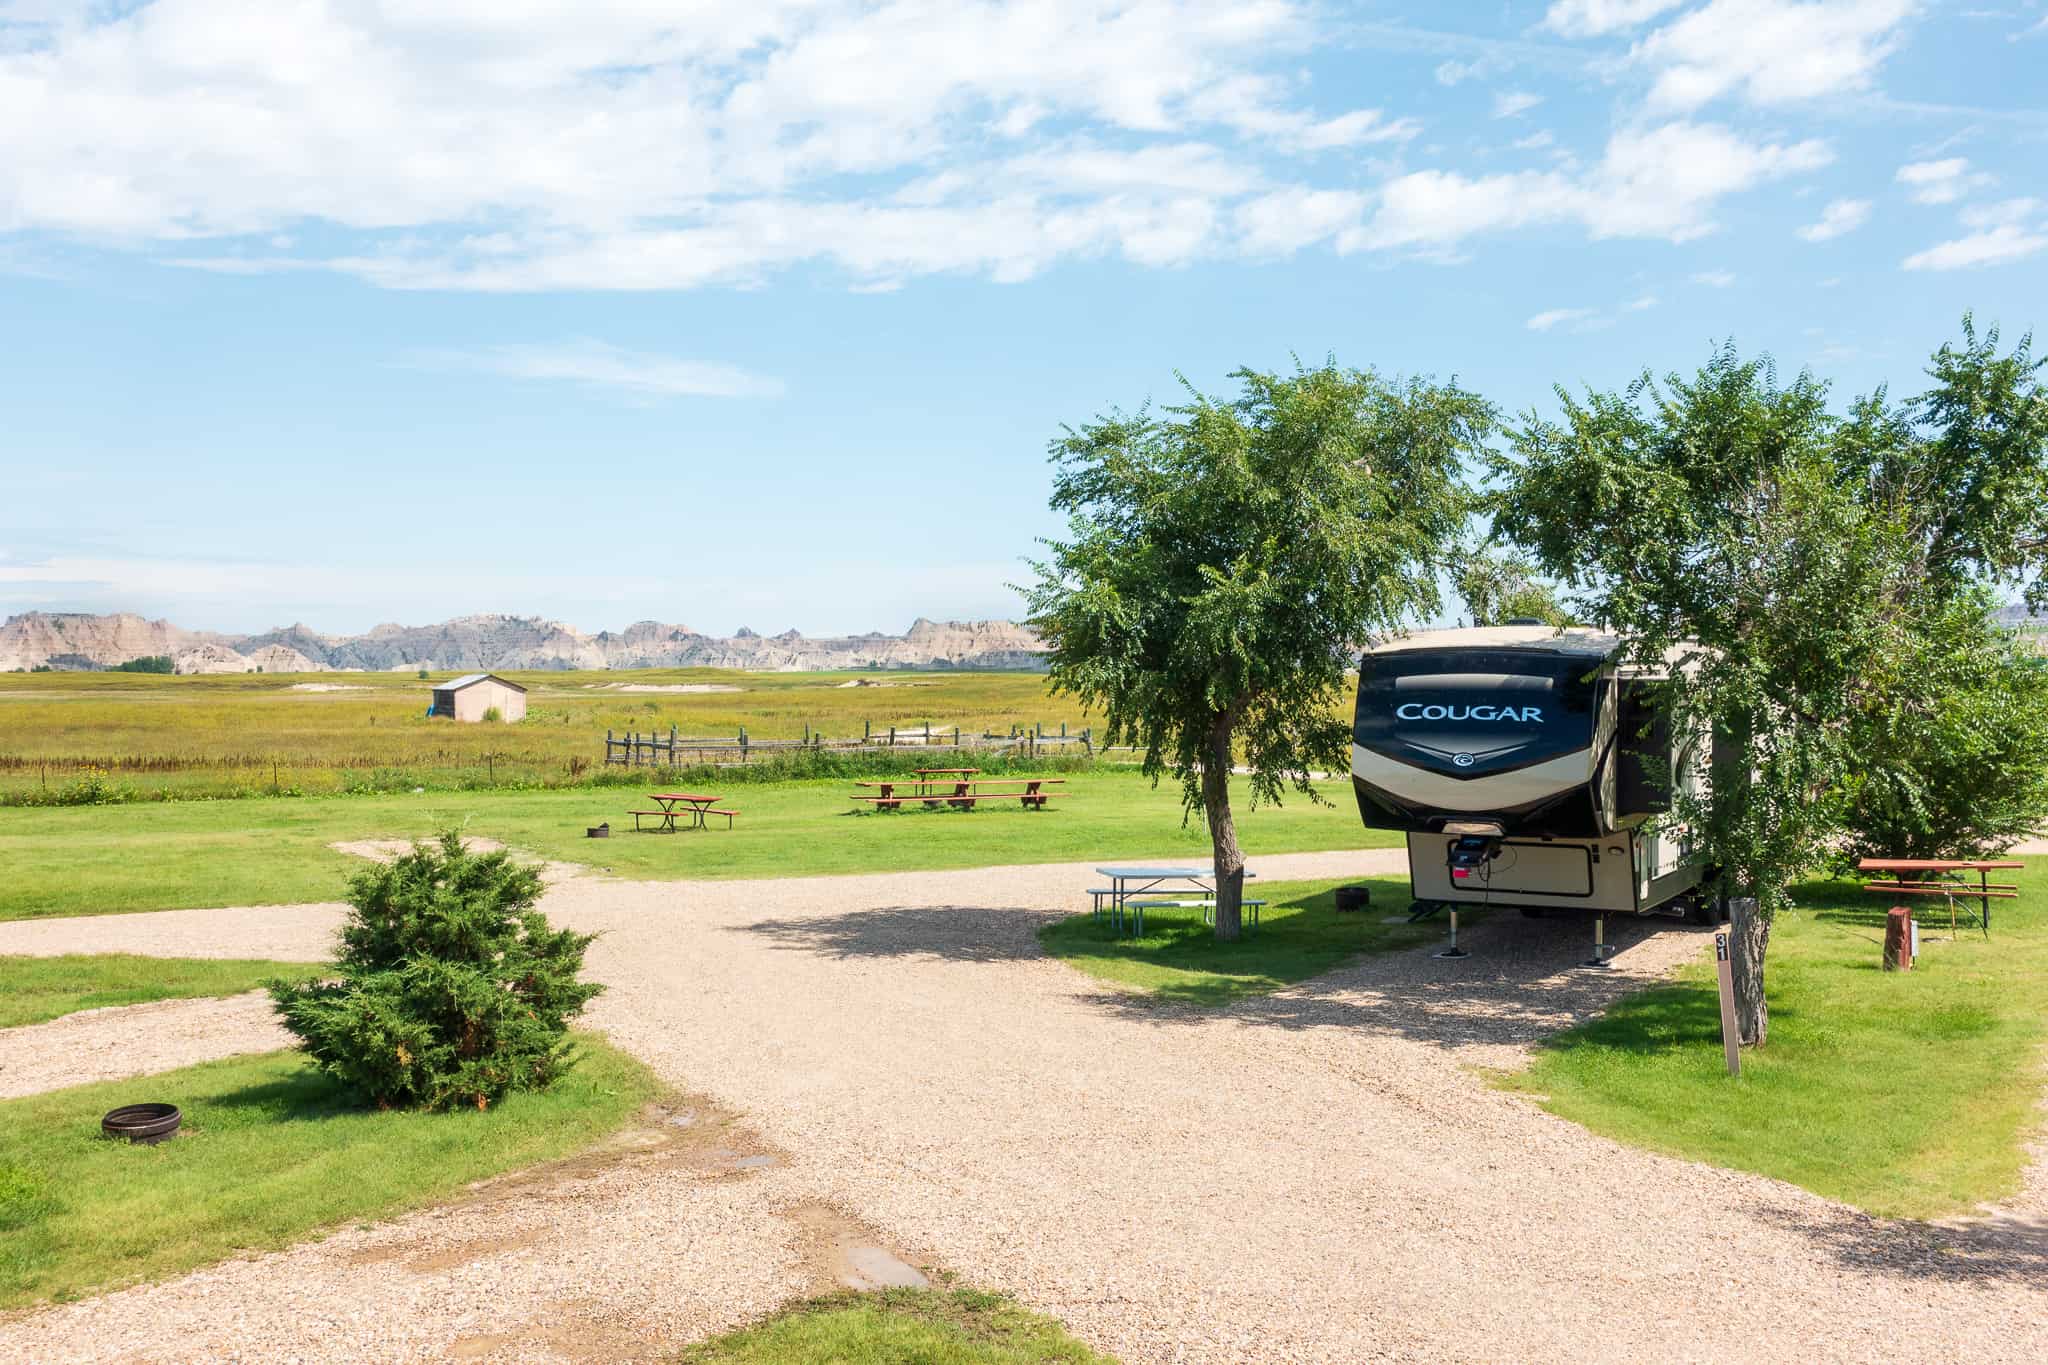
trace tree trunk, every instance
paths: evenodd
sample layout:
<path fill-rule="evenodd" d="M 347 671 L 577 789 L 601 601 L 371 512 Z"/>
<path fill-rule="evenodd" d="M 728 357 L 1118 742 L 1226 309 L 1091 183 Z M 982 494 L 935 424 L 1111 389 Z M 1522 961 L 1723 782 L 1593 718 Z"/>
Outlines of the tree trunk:
<path fill-rule="evenodd" d="M 1730 959 L 1738 1033 L 1743 1046 L 1762 1047 L 1767 1039 L 1768 1017 L 1764 976 L 1766 952 L 1771 922 L 1759 914 L 1756 900 L 1749 898 L 1730 899 Z"/>
<path fill-rule="evenodd" d="M 1229 801 L 1229 783 L 1232 765 L 1232 718 L 1228 711 L 1218 712 L 1212 723 L 1201 776 L 1204 807 L 1211 833 L 1216 882 L 1215 937 L 1220 941 L 1235 941 L 1240 937 L 1241 923 L 1244 858 L 1238 843 Z"/>

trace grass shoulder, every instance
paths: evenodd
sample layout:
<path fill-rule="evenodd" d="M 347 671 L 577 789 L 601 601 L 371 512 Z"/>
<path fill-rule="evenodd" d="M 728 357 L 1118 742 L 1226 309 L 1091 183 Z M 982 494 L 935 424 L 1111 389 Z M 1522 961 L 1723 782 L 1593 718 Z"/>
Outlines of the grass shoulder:
<path fill-rule="evenodd" d="M 793 1304 L 759 1323 L 692 1346 L 672 1358 L 681 1365 L 826 1365 L 838 1362 L 916 1362 L 931 1365 L 1110 1365 L 1110 1360 L 1073 1338 L 1054 1320 L 1026 1309 L 1006 1296 L 964 1289 L 895 1289 L 871 1293 L 842 1293 Z"/>
<path fill-rule="evenodd" d="M 1356 879 L 1248 884 L 1248 894 L 1266 900 L 1258 932 L 1252 934 L 1247 913 L 1245 932 L 1235 943 L 1219 942 L 1199 909 L 1147 911 L 1143 937 L 1118 936 L 1105 915 L 1079 914 L 1044 927 L 1038 934 L 1048 953 L 1099 980 L 1180 1003 L 1211 1007 L 1280 989 L 1331 970 L 1358 955 L 1415 947 L 1443 936 L 1439 922 L 1408 923 L 1409 888 L 1406 878 L 1369 877 Z M 1372 904 L 1360 912 L 1339 912 L 1335 907 L 1334 888 L 1351 883 L 1371 887 Z"/>
<path fill-rule="evenodd" d="M 1778 1178 L 1882 1216 L 1927 1218 L 1965 1212 L 2018 1191 L 2042 1085 L 2042 1051 L 2048 1030 L 2048 886 L 2034 866 L 2020 875 L 2021 899 L 1998 903 L 1990 939 L 1969 929 L 1952 942 L 1923 905 L 1923 956 L 1910 974 L 1884 973 L 1880 966 L 1885 902 L 1845 882 L 1815 882 L 1796 888 L 1798 907 L 1774 925 L 1767 969 L 1771 1024 L 1768 1046 L 1745 1054 L 1740 1079 L 1727 1077 L 1722 1060 L 1715 978 L 1708 962 L 1685 968 L 1669 983 L 1628 996 L 1600 1017 L 1549 1040 L 1527 1071 L 1502 1078 L 1504 1086 L 1536 1096 L 1552 1112 L 1631 1145 Z"/>
<path fill-rule="evenodd" d="M 473 1181 L 579 1151 L 626 1124 L 661 1088 L 649 1071 L 593 1034 L 577 1034 L 580 1063 L 548 1091 L 515 1094 L 489 1110 L 433 1114 L 369 1111 L 350 1106 L 336 1086 L 296 1052 L 270 1053 L 196 1065 L 140 1079 L 90 1085 L 0 1102 L 0 1309 L 65 1300 L 179 1273 L 232 1255 L 280 1248 L 346 1222 L 389 1216 L 449 1195 Z M 180 1136 L 154 1148 L 103 1139 L 98 1124 L 107 1109 L 143 1099 L 176 1102 L 185 1114 Z"/>
<path fill-rule="evenodd" d="M 133 954 L 69 955 L 42 957 L 0 955 L 0 1029 L 49 1021 L 78 1011 L 132 1005 L 162 1000 L 230 996 L 253 990 L 275 977 L 303 977 L 310 969 L 308 964 L 260 960 L 224 960 L 153 957 Z"/>

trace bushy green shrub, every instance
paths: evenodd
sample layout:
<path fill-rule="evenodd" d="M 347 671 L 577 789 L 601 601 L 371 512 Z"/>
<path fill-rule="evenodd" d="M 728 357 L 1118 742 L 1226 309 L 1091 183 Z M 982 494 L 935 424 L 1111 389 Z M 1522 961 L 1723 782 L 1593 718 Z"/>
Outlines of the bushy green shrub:
<path fill-rule="evenodd" d="M 454 831 L 352 879 L 334 979 L 271 983 L 271 992 L 283 1021 L 320 1067 L 379 1107 L 484 1108 L 509 1091 L 546 1088 L 572 1064 L 567 1025 L 603 987 L 578 979 L 591 935 L 552 929 L 534 906 L 543 888 L 538 875 L 501 852 L 471 854 Z"/>

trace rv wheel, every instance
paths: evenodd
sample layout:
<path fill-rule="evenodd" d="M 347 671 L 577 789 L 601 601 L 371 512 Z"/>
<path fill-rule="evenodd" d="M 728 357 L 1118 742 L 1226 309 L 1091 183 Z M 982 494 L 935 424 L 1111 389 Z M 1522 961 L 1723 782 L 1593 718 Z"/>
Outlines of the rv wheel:
<path fill-rule="evenodd" d="M 1691 895 L 1687 908 L 1687 918 L 1689 922 L 1701 925 L 1714 926 L 1724 922 L 1727 918 L 1720 899 L 1703 892 L 1696 892 Z"/>

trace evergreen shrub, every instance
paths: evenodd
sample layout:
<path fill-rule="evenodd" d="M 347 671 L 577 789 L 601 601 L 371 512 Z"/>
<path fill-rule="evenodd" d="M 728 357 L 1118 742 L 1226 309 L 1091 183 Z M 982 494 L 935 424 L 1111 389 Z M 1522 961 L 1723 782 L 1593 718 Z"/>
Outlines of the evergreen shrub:
<path fill-rule="evenodd" d="M 573 1060 L 567 1025 L 603 987 L 580 979 L 585 951 L 595 935 L 552 929 L 535 906 L 543 888 L 536 871 L 516 864 L 505 852 L 471 853 L 452 830 L 433 844 L 416 844 L 409 853 L 352 878 L 336 967 L 324 978 L 270 984 L 280 1016 L 318 1066 L 379 1108 L 486 1108 L 512 1091 L 545 1088 L 567 1071 Z"/>

